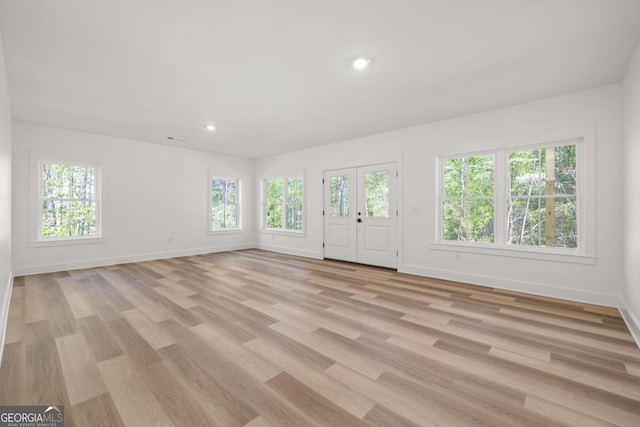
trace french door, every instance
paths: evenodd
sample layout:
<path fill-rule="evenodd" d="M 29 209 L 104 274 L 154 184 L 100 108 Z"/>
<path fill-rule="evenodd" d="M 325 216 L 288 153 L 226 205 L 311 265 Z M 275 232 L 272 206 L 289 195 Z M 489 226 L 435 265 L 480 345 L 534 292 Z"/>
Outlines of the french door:
<path fill-rule="evenodd" d="M 393 268 L 397 268 L 397 163 L 386 163 L 324 172 L 324 257 L 328 258 Z"/>

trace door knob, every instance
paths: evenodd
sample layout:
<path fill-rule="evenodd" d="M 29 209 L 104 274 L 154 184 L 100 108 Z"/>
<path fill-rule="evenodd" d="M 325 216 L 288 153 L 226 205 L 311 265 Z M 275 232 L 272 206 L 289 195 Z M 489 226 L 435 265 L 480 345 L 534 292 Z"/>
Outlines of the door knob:
<path fill-rule="evenodd" d="M 363 222 L 362 221 L 362 218 L 358 218 L 356 221 L 359 223 Z"/>

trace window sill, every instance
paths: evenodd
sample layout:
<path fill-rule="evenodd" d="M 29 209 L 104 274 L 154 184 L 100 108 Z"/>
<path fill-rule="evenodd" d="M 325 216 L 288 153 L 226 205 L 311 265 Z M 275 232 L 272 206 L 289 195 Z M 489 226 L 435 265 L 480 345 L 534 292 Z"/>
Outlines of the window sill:
<path fill-rule="evenodd" d="M 220 229 L 218 230 L 209 230 L 208 235 L 212 236 L 216 235 L 237 234 L 243 233 L 245 231 L 241 229 Z"/>
<path fill-rule="evenodd" d="M 292 231 L 288 230 L 270 229 L 262 229 L 258 231 L 261 234 L 275 235 L 279 235 L 291 237 L 306 237 L 306 233 L 303 231 Z"/>
<path fill-rule="evenodd" d="M 560 249 L 539 249 L 507 246 L 446 242 L 429 243 L 430 248 L 434 250 L 467 253 L 471 253 L 506 257 L 532 259 L 537 260 L 590 265 L 595 265 L 597 258 L 593 256 L 586 255 L 582 253 L 570 252 Z"/>
<path fill-rule="evenodd" d="M 45 240 L 41 240 L 29 242 L 28 246 L 34 248 L 47 247 L 66 246 L 73 245 L 77 245 L 98 244 L 107 242 L 107 237 L 83 237 L 81 238 L 65 238 Z"/>

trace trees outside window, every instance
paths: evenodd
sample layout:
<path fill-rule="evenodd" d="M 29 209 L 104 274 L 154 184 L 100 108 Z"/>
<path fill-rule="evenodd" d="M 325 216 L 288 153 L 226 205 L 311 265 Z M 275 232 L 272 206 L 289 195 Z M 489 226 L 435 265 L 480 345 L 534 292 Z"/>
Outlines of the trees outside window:
<path fill-rule="evenodd" d="M 465 155 L 445 158 L 441 160 L 442 174 L 440 194 L 441 224 L 440 231 L 442 241 L 452 241 L 545 248 L 559 248 L 574 249 L 579 247 L 579 220 L 577 144 L 546 144 L 526 149 L 506 149 L 480 155 Z"/>
<path fill-rule="evenodd" d="M 334 217 L 349 217 L 350 213 L 350 178 L 348 174 L 343 176 L 335 176 L 331 177 L 329 185 L 330 185 L 330 190 L 331 206 L 330 215 Z"/>
<path fill-rule="evenodd" d="M 99 235 L 98 194 L 97 189 L 98 169 L 94 166 L 73 165 L 67 164 L 43 162 L 40 169 L 40 214 L 39 239 L 53 239 L 86 237 Z"/>
<path fill-rule="evenodd" d="M 239 181 L 235 179 L 217 177 L 213 177 L 210 181 L 211 186 L 210 203 L 210 226 L 212 231 L 229 230 L 235 230 L 240 228 Z"/>
<path fill-rule="evenodd" d="M 444 163 L 443 178 L 443 195 L 441 205 L 443 222 L 442 235 L 443 240 L 488 243 L 494 242 L 494 214 L 495 210 L 494 187 L 494 155 L 481 155 L 446 159 Z"/>
<path fill-rule="evenodd" d="M 537 149 L 512 151 L 508 153 L 507 240 L 506 244 L 548 247 L 576 248 L 578 244 L 578 225 L 576 161 L 576 145 L 567 145 Z"/>
<path fill-rule="evenodd" d="M 303 231 L 304 191 L 304 182 L 301 176 L 293 177 L 271 178 L 264 181 L 265 201 L 264 209 L 265 211 L 265 228 L 274 230 Z"/>

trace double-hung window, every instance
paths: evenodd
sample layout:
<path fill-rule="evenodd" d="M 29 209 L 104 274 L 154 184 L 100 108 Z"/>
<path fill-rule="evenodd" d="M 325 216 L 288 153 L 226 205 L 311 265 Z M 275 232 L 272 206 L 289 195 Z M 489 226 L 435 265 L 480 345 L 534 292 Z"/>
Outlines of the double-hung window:
<path fill-rule="evenodd" d="M 283 177 L 275 177 L 264 180 L 264 195 L 265 229 L 270 230 L 276 230 L 300 232 L 303 231 L 304 215 L 304 181 L 302 176 L 287 176 Z"/>
<path fill-rule="evenodd" d="M 99 168 L 93 165 L 69 164 L 45 161 L 39 163 L 39 202 L 38 241 L 51 240 L 76 239 L 100 236 L 100 195 L 98 183 L 99 179 Z"/>
<path fill-rule="evenodd" d="M 239 230 L 240 226 L 239 179 L 234 178 L 210 177 L 210 231 Z"/>
<path fill-rule="evenodd" d="M 581 203 L 579 195 L 580 140 L 570 139 L 556 142 L 494 150 L 477 154 L 440 157 L 441 174 L 439 194 L 439 241 L 444 242 L 472 243 L 480 246 L 499 247 L 574 250 L 582 248 L 580 227 Z"/>

